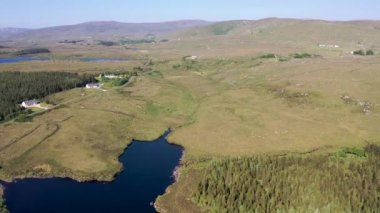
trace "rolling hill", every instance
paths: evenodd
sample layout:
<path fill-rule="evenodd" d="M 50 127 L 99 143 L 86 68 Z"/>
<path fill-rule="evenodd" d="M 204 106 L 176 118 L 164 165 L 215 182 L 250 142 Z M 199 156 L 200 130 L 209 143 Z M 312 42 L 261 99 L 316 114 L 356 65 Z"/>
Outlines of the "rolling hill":
<path fill-rule="evenodd" d="M 113 21 L 100 21 L 81 23 L 83 24 L 60 26 L 29 30 L 23 30 L 11 33 L 7 33 L 3 35 L 4 39 L 6 38 L 19 41 L 26 40 L 47 40 L 88 38 L 90 37 L 99 39 L 103 38 L 122 37 L 129 36 L 134 37 L 139 36 L 143 36 L 147 34 L 159 34 L 172 32 L 196 26 L 204 26 L 210 24 L 210 22 L 199 20 L 182 20 L 178 21 L 155 23 L 125 23 Z"/>
<path fill-rule="evenodd" d="M 213 57 L 245 56 L 248 55 L 260 55 L 268 53 L 274 53 L 280 55 L 288 55 L 297 52 L 307 52 L 312 54 L 328 56 L 335 56 L 350 55 L 352 51 L 373 49 L 376 53 L 380 51 L 380 21 L 369 20 L 353 21 L 335 21 L 313 20 L 287 19 L 270 18 L 259 20 L 237 20 L 212 23 L 205 26 L 197 26 L 172 33 L 166 36 L 171 42 L 150 48 L 145 46 L 149 51 L 157 57 L 161 57 L 164 50 L 167 55 L 174 57 L 181 57 L 185 55 L 196 55 L 202 58 Z"/>
<path fill-rule="evenodd" d="M 349 21 L 333 21 L 290 19 L 269 18 L 258 20 L 238 20 L 218 22 L 210 22 L 199 20 L 189 20 L 155 23 L 124 23 L 112 21 L 90 22 L 74 25 L 60 26 L 16 32 L 12 33 L 7 37 L 14 42 L 2 42 L 0 45 L 11 47 L 17 50 L 33 47 L 46 47 L 56 54 L 65 54 L 88 55 L 89 48 L 100 48 L 96 54 L 109 57 L 131 56 L 137 50 L 141 50 L 143 54 L 148 52 L 154 57 L 164 57 L 176 58 L 191 54 L 203 57 L 256 55 L 270 52 L 282 55 L 292 54 L 296 52 L 307 52 L 318 55 L 349 55 L 351 51 L 372 49 L 376 52 L 380 52 L 380 21 L 369 20 Z M 108 48 L 106 52 L 100 51 L 105 45 L 99 45 L 99 41 L 118 42 L 126 37 L 138 41 L 153 33 L 158 40 L 164 39 L 170 42 L 159 42 L 155 44 L 133 43 L 128 43 L 129 52 L 117 45 L 113 48 Z M 67 40 L 67 45 L 58 43 Z M 83 41 L 76 45 L 76 41 Z"/>
<path fill-rule="evenodd" d="M 125 23 L 113 21 L 99 21 L 89 22 L 73 25 L 60 26 L 37 29 L 5 28 L 0 29 L 0 38 L 20 41 L 25 40 L 55 40 L 59 39 L 100 38 L 140 37 L 149 34 L 161 35 L 170 33 L 174 36 L 184 38 L 201 38 L 218 36 L 221 37 L 248 37 L 263 41 L 312 42 L 354 42 L 359 43 L 369 41 L 376 43 L 380 42 L 380 21 L 373 21 L 367 20 L 340 22 L 334 21 L 312 20 L 288 19 L 269 18 L 258 20 L 238 20 L 219 22 L 215 23 L 201 20 L 185 20 L 156 23 Z"/>
<path fill-rule="evenodd" d="M 351 45 L 363 46 L 363 48 L 378 48 L 380 45 L 380 21 L 370 21 L 370 20 L 338 22 L 338 21 L 309 20 L 269 18 L 255 21 L 249 20 L 240 20 L 221 22 L 216 23 L 205 26 L 199 26 L 185 30 L 175 35 L 184 39 L 201 39 L 213 37 L 216 40 L 218 36 L 222 39 L 231 38 L 249 39 L 253 41 L 276 43 L 291 43 L 299 45 L 322 44 Z"/>
<path fill-rule="evenodd" d="M 29 30 L 30 29 L 22 28 L 0 28 L 0 38 L 1 40 L 9 38 L 13 36 L 14 35 L 16 35 Z"/>

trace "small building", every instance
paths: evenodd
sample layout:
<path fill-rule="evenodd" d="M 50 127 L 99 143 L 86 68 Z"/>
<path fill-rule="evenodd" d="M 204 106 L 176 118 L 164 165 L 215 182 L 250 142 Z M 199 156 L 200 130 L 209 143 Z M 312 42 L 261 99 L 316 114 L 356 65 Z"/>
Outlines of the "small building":
<path fill-rule="evenodd" d="M 105 73 L 104 78 L 113 79 L 120 78 L 120 76 L 119 75 L 111 74 L 106 74 Z"/>
<path fill-rule="evenodd" d="M 88 83 L 87 85 L 86 83 L 86 88 L 89 89 L 99 89 L 101 85 L 98 83 Z"/>
<path fill-rule="evenodd" d="M 119 75 L 112 74 L 108 74 L 102 73 L 104 74 L 100 74 L 99 77 L 100 78 L 114 79 L 121 78 L 121 76 Z"/>
<path fill-rule="evenodd" d="M 185 56 L 184 59 L 187 60 L 197 60 L 198 58 L 198 56 L 192 55 L 190 56 Z"/>
<path fill-rule="evenodd" d="M 335 44 L 319 44 L 318 46 L 321 48 L 340 48 L 340 46 Z"/>
<path fill-rule="evenodd" d="M 21 105 L 22 107 L 26 108 L 30 108 L 38 106 L 39 102 L 36 100 L 26 100 L 28 101 L 23 101 Z"/>

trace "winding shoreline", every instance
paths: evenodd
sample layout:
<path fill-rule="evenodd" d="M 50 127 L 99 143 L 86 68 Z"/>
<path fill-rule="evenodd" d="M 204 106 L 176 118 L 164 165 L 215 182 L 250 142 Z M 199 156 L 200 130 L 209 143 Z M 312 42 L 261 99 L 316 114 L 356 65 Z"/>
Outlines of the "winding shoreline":
<path fill-rule="evenodd" d="M 41 186 L 43 190 L 37 190 L 44 193 L 50 193 L 43 187 L 53 183 L 52 187 L 62 185 L 62 186 L 69 185 L 76 187 L 79 193 L 84 195 L 95 196 L 91 199 L 97 200 L 99 196 L 102 196 L 102 193 L 92 194 L 88 191 L 83 183 L 94 183 L 94 185 L 90 184 L 89 188 L 98 188 L 107 185 L 113 194 L 108 200 L 107 202 L 114 202 L 118 203 L 115 208 L 126 203 L 117 201 L 119 196 L 126 197 L 116 192 L 124 188 L 126 188 L 119 184 L 144 184 L 147 175 L 151 171 L 156 175 L 166 176 L 165 173 L 170 167 L 170 178 L 163 181 L 159 181 L 151 190 L 148 186 L 154 182 L 145 182 L 148 184 L 143 190 L 148 190 L 146 196 L 143 191 L 140 197 L 149 198 L 153 193 L 158 192 L 153 199 L 154 201 L 161 195 L 166 193 L 167 188 L 178 180 L 178 171 L 182 164 L 184 156 L 184 151 L 183 147 L 169 142 L 166 140 L 171 131 L 168 129 L 160 137 L 154 140 L 154 142 L 148 141 L 131 140 L 131 142 L 126 146 L 118 157 L 119 161 L 122 165 L 117 173 L 113 174 L 111 179 L 105 180 L 100 180 L 96 178 L 88 179 L 78 178 L 79 175 L 75 176 L 59 176 L 52 174 L 45 176 L 34 176 L 22 178 L 15 178 L 8 182 L 2 180 L 1 182 L 4 186 L 4 198 L 11 198 L 10 203 L 13 207 L 14 211 L 15 199 L 22 200 L 25 199 L 14 194 L 21 189 L 20 187 L 26 184 L 26 194 L 33 193 L 32 188 L 42 180 L 45 180 Z M 146 153 L 151 153 L 151 157 L 148 159 L 162 159 L 162 156 L 170 155 L 171 157 L 167 159 L 168 163 L 161 162 L 165 169 L 164 170 L 152 168 L 153 170 L 148 170 L 140 164 L 138 163 L 133 166 L 130 162 L 146 161 L 144 155 L 140 155 L 145 152 Z M 152 201 L 149 206 L 157 212 L 157 206 Z M 131 188 L 123 193 L 134 194 L 134 189 Z M 141 174 L 146 174 L 140 177 L 139 172 L 135 173 L 141 168 L 144 172 Z M 133 208 L 137 208 L 142 204 L 135 204 L 131 203 L 129 205 L 136 206 Z M 158 155 L 153 152 L 157 149 L 162 150 Z M 148 147 L 141 145 L 145 143 L 154 145 Z M 71 194 L 73 190 L 64 192 L 64 194 Z M 134 174 L 133 179 L 129 179 L 129 174 Z M 156 165 L 156 163 L 160 161 L 154 160 L 155 163 L 149 165 Z M 135 182 L 134 180 L 144 181 L 141 183 Z M 85 202 L 80 205 L 86 206 L 88 203 Z M 147 150 L 138 155 L 141 151 L 136 150 Z M 127 150 L 136 143 L 131 150 Z M 6 201 L 5 205 L 10 206 Z M 168 154 L 173 152 L 175 149 L 176 151 L 172 154 Z M 56 199 L 54 199 L 52 203 L 56 202 Z M 9 189 L 9 191 L 7 187 L 13 187 Z M 57 199 L 61 199 L 59 195 Z M 152 161 L 147 159 L 147 162 Z M 125 164 L 129 167 L 127 169 Z M 148 207 L 144 206 L 143 209 Z M 169 148 L 173 146 L 174 148 Z M 9 192 L 7 196 L 7 191 Z"/>

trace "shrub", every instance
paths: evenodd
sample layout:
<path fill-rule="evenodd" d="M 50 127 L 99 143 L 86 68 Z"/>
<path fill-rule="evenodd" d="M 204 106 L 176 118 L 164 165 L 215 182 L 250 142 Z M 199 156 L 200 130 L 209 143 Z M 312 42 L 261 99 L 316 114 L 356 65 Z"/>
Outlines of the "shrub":
<path fill-rule="evenodd" d="M 173 68 L 179 70 L 177 69 L 184 70 L 199 70 L 201 65 L 196 61 L 192 60 L 181 60 L 183 61 L 177 64 L 173 65 Z"/>
<path fill-rule="evenodd" d="M 0 198 L 0 213 L 9 213 L 8 209 L 7 211 L 7 206 L 6 206 L 3 198 Z"/>
<path fill-rule="evenodd" d="M 308 53 L 297 53 L 292 56 L 297 59 L 310 58 L 312 57 L 312 55 Z"/>
<path fill-rule="evenodd" d="M 134 44 L 154 43 L 155 42 L 154 38 L 143 38 L 141 39 L 124 39 L 119 42 L 123 45 Z"/>
<path fill-rule="evenodd" d="M 117 42 L 109 41 L 99 41 L 98 43 L 99 45 L 110 46 L 115 46 L 119 44 Z"/>
<path fill-rule="evenodd" d="M 23 55 L 34 54 L 46 53 L 50 53 L 50 50 L 46 48 L 29 48 L 31 49 L 27 49 L 21 50 L 16 52 L 15 55 L 19 56 Z"/>
<path fill-rule="evenodd" d="M 29 112 L 24 112 L 26 113 L 22 113 L 18 115 L 15 119 L 16 122 L 27 122 L 32 120 L 31 117 L 30 117 L 26 114 Z"/>
<path fill-rule="evenodd" d="M 364 149 L 356 148 L 357 147 L 349 148 L 348 147 L 338 151 L 335 155 L 336 157 L 343 158 L 347 157 L 348 154 L 353 155 L 357 157 L 367 157 L 366 151 Z"/>
<path fill-rule="evenodd" d="M 75 44 L 80 42 L 84 42 L 84 40 L 62 40 L 64 41 L 60 41 L 57 43 L 68 44 Z"/>
<path fill-rule="evenodd" d="M 265 59 L 276 58 L 276 55 L 272 53 L 270 53 L 260 56 L 260 58 Z"/>
<path fill-rule="evenodd" d="M 285 62 L 290 60 L 287 58 L 279 58 L 280 63 L 281 62 Z"/>
<path fill-rule="evenodd" d="M 367 56 L 373 55 L 376 53 L 372 50 L 366 50 L 368 51 L 361 50 L 357 50 L 353 52 L 354 55 Z"/>
<path fill-rule="evenodd" d="M 366 53 L 366 55 L 374 55 L 375 54 L 373 50 L 367 50 Z"/>
<path fill-rule="evenodd" d="M 364 56 L 365 54 L 363 50 L 357 50 L 352 53 L 355 55 L 359 55 Z"/>

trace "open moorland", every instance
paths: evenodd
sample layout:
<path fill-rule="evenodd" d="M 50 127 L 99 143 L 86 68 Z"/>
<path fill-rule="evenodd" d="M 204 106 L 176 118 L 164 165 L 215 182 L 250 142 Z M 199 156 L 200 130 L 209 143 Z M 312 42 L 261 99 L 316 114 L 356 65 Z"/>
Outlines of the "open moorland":
<path fill-rule="evenodd" d="M 268 19 L 257 21 L 236 21 L 202 25 L 164 34 L 160 31 L 154 39 L 159 42 L 117 44 L 109 47 L 94 42 L 88 45 L 58 44 L 50 39 L 46 46 L 51 52 L 42 54 L 54 59 L 46 61 L 34 61 L 0 65 L 0 71 L 61 71 L 98 74 L 107 71 L 134 71 L 138 74 L 127 85 L 99 90 L 77 88 L 49 95 L 45 99 L 60 106 L 36 116 L 27 122 L 8 121 L 0 124 L 0 178 L 4 180 L 26 177 L 70 177 L 80 181 L 93 180 L 112 180 L 121 168 L 118 157 L 133 139 L 148 140 L 156 138 L 169 128 L 173 130 L 168 138 L 170 142 L 183 146 L 185 150 L 176 182 L 156 202 L 155 206 L 159 212 L 207 212 L 250 211 L 269 212 L 275 209 L 285 211 L 356 211 L 375 212 L 380 208 L 380 176 L 378 164 L 380 139 L 380 58 L 378 54 L 380 47 L 380 22 L 336 22 Z M 9 47 L 4 57 L 29 46 L 20 38 L 0 44 Z M 78 61 L 82 57 L 128 58 L 128 61 L 106 62 L 90 62 Z M 348 184 L 352 190 L 346 192 L 342 184 L 326 189 L 327 182 Z M 355 55 L 350 52 L 359 50 L 373 51 L 373 55 Z M 44 38 L 32 37 L 40 47 Z M 120 42 L 122 36 L 108 40 Z M 291 191 L 304 194 L 304 198 L 298 196 Z M 269 188 L 275 182 L 278 189 Z M 333 171 L 338 174 L 322 176 Z M 323 196 L 315 191 L 327 192 Z M 246 179 L 248 184 L 238 184 Z M 301 191 L 307 186 L 310 191 Z"/>

